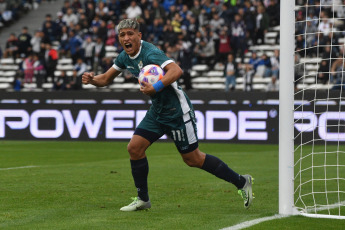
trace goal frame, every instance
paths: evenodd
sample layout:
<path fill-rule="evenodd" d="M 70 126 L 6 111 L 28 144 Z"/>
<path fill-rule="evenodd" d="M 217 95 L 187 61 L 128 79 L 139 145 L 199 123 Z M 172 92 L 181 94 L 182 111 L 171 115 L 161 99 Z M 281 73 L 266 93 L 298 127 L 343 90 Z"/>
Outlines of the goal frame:
<path fill-rule="evenodd" d="M 279 109 L 279 214 L 286 215 L 296 214 L 298 212 L 294 208 L 294 116 L 294 65 L 295 35 L 295 0 L 282 0 L 280 8 L 280 58 Z"/>
<path fill-rule="evenodd" d="M 294 204 L 294 140 L 294 71 L 295 65 L 294 61 L 295 49 L 295 0 L 281 0 L 280 13 L 280 62 L 279 107 L 279 214 L 284 215 L 302 215 L 307 217 L 339 219 L 345 219 L 345 216 L 328 215 L 320 214 L 309 214 L 298 211 Z"/>

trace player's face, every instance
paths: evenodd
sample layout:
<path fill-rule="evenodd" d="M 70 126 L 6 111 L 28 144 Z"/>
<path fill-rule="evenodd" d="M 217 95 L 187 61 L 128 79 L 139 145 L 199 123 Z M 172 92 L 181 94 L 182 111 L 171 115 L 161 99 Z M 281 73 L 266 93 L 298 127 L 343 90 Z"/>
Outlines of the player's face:
<path fill-rule="evenodd" d="M 142 34 L 138 31 L 130 28 L 121 29 L 121 30 L 119 34 L 119 40 L 121 45 L 124 49 L 126 53 L 130 56 L 135 56 L 139 51 L 141 42 Z"/>

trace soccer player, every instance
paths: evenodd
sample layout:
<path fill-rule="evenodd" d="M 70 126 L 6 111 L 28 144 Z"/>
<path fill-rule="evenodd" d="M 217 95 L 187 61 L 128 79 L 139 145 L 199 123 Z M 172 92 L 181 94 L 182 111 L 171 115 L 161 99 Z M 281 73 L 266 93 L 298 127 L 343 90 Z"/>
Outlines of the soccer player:
<path fill-rule="evenodd" d="M 202 169 L 222 179 L 235 185 L 243 199 L 245 208 L 249 208 L 253 200 L 252 185 L 252 177 L 249 175 L 240 175 L 232 170 L 221 160 L 214 156 L 201 152 L 198 147 L 198 142 L 195 117 L 193 108 L 189 99 L 176 82 L 182 74 L 181 68 L 162 51 L 152 44 L 142 40 L 142 35 L 139 31 L 139 23 L 134 19 L 124 19 L 118 25 L 119 41 L 124 50 L 118 56 L 111 67 L 104 73 L 95 76 L 93 72 L 85 72 L 82 76 L 82 80 L 83 84 L 91 84 L 100 87 L 110 84 L 120 73 L 126 69 L 137 77 L 141 69 L 148 64 L 155 64 L 160 66 L 165 72 L 163 79 L 152 85 L 148 83 L 144 82 L 140 89 L 142 93 L 151 97 L 152 105 L 141 122 L 137 127 L 128 145 L 127 150 L 129 152 L 132 174 L 138 195 L 130 204 L 121 208 L 120 211 L 132 211 L 148 209 L 151 205 L 149 198 L 147 180 L 149 169 L 148 161 L 145 152 L 148 147 L 166 133 L 173 140 L 184 161 L 188 166 Z"/>

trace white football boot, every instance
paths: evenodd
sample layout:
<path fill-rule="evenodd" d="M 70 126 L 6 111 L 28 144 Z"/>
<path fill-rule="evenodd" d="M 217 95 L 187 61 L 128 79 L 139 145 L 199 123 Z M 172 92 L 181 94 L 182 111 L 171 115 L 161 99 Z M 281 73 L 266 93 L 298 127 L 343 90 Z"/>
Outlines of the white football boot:
<path fill-rule="evenodd" d="M 146 202 L 141 200 L 139 197 L 132 198 L 133 200 L 133 202 L 128 205 L 121 208 L 120 210 L 123 211 L 134 211 L 143 210 L 151 208 L 151 205 L 150 200 Z"/>

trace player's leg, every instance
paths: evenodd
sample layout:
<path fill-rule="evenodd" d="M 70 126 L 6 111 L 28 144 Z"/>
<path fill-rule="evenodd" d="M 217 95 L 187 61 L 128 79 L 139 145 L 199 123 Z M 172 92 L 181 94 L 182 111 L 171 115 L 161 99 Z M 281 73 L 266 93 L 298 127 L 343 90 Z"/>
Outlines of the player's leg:
<path fill-rule="evenodd" d="M 163 135 L 160 130 L 159 125 L 157 125 L 155 119 L 147 114 L 145 117 L 136 129 L 133 136 L 128 145 L 127 149 L 130 155 L 130 159 L 132 174 L 137 191 L 138 195 L 130 205 L 125 206 L 120 209 L 122 211 L 133 211 L 147 209 L 151 207 L 148 192 L 148 184 L 147 180 L 149 169 L 148 161 L 146 155 L 145 151 L 149 146 Z"/>
<path fill-rule="evenodd" d="M 242 176 L 233 170 L 225 163 L 220 159 L 212 155 L 201 152 L 198 147 L 197 131 L 193 110 L 189 114 L 185 114 L 179 121 L 174 121 L 174 126 L 172 123 L 170 132 L 166 132 L 174 141 L 177 148 L 186 164 L 191 167 L 196 167 L 204 170 L 214 175 L 219 178 L 231 183 L 235 185 L 241 194 L 242 198 L 246 199 L 245 202 L 245 206 L 247 209 L 250 205 L 252 200 L 252 193 L 251 188 L 252 180 L 251 176 L 247 175 Z"/>

